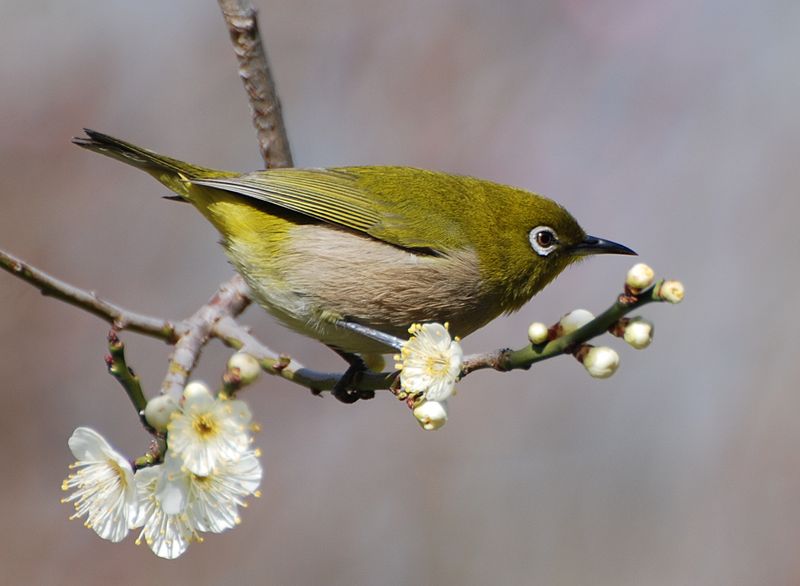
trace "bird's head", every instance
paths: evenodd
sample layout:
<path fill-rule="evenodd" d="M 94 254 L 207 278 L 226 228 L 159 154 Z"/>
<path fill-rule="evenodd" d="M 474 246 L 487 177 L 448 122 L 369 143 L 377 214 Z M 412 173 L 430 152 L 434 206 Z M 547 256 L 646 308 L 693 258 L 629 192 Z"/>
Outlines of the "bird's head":
<path fill-rule="evenodd" d="M 479 247 L 484 251 L 481 262 L 486 281 L 498 295 L 503 312 L 509 312 L 518 309 L 556 277 L 569 265 L 590 255 L 607 254 L 636 255 L 634 251 L 625 246 L 606 239 L 588 235 L 568 211 L 550 199 L 531 193 L 518 191 L 515 198 L 510 198 L 510 208 L 497 216 L 495 225 L 492 229 L 493 234 L 485 233 L 484 238 L 488 245 Z"/>

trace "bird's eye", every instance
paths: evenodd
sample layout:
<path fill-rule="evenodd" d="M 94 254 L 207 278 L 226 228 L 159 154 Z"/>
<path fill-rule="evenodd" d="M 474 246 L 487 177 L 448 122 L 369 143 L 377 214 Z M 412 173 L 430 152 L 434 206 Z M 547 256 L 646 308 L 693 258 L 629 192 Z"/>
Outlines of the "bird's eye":
<path fill-rule="evenodd" d="M 558 240 L 554 230 L 552 228 L 545 226 L 540 226 L 531 230 L 529 234 L 529 238 L 531 245 L 535 252 L 541 256 L 546 256 L 552 252 L 558 246 Z"/>
<path fill-rule="evenodd" d="M 541 231 L 537 233 L 536 238 L 537 244 L 541 247 L 545 248 L 549 246 L 554 243 L 555 239 L 551 231 Z"/>

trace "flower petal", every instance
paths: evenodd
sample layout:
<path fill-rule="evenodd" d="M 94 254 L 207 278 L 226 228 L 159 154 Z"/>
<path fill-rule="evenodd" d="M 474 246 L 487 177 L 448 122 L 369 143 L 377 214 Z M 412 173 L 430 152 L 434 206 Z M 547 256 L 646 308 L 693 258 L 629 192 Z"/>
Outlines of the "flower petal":
<path fill-rule="evenodd" d="M 73 433 L 68 441 L 68 445 L 77 461 L 99 461 L 105 459 L 105 454 L 109 451 L 113 451 L 111 447 L 105 439 L 99 433 L 92 429 L 87 427 L 78 427 Z"/>
<path fill-rule="evenodd" d="M 130 464 L 123 456 L 116 452 L 100 434 L 89 428 L 82 427 L 75 430 L 69 441 L 69 445 L 78 460 L 73 466 L 77 471 L 69 476 L 62 484 L 62 490 L 72 492 L 61 502 L 74 504 L 75 512 L 71 518 L 85 517 L 84 524 L 95 531 L 100 537 L 117 543 L 126 536 L 137 512 L 137 505 L 133 471 Z"/>

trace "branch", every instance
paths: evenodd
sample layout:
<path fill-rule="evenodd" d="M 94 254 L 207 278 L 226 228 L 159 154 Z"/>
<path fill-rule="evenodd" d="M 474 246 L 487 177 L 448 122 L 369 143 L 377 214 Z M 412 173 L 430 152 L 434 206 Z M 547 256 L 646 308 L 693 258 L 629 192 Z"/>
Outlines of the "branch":
<path fill-rule="evenodd" d="M 275 353 L 249 333 L 248 329 L 235 320 L 251 303 L 246 285 L 238 274 L 222 284 L 212 298 L 188 319 L 177 321 L 171 321 L 139 314 L 98 298 L 95 294 L 60 280 L 0 250 L 0 267 L 37 288 L 44 294 L 75 306 L 110 323 L 115 331 L 129 330 L 159 338 L 176 347 L 170 358 L 169 371 L 162 385 L 162 392 L 170 392 L 178 398 L 204 347 L 211 338 L 217 338 L 230 347 L 247 352 L 257 358 L 265 372 L 276 375 L 318 392 L 332 389 L 343 374 L 320 372 L 309 369 L 285 355 Z M 366 373 L 358 387 L 362 390 L 388 389 L 396 373 Z M 120 380 L 116 372 L 112 372 L 127 391 L 138 412 L 143 408 L 141 389 L 128 384 L 132 379 Z M 119 342 L 119 355 L 111 352 L 120 373 L 126 370 L 121 342 L 109 339 L 110 348 Z"/>
<path fill-rule="evenodd" d="M 625 293 L 619 296 L 615 303 L 604 312 L 582 327 L 567 335 L 558 337 L 544 344 L 531 344 L 517 350 L 503 349 L 488 353 L 472 355 L 465 357 L 462 369 L 462 378 L 475 370 L 491 368 L 500 371 L 508 371 L 516 369 L 527 369 L 535 363 L 564 354 L 572 354 L 584 343 L 609 331 L 626 315 L 636 309 L 652 302 L 669 301 L 662 293 L 663 285 L 666 281 L 662 280 L 638 294 Z"/>
<path fill-rule="evenodd" d="M 228 27 L 239 65 L 239 73 L 245 87 L 251 107 L 253 120 L 262 157 L 267 168 L 293 166 L 291 154 L 275 84 L 260 37 L 255 9 L 248 0 L 219 0 L 219 4 Z M 161 392 L 170 394 L 178 399 L 192 371 L 196 365 L 203 347 L 207 342 L 215 323 L 224 317 L 236 317 L 250 304 L 249 293 L 243 280 L 238 275 L 221 286 L 214 297 L 187 320 L 188 332 L 179 339 L 170 358 L 167 374 L 162 384 Z"/>
<path fill-rule="evenodd" d="M 169 359 L 169 368 L 161 389 L 162 394 L 168 393 L 179 399 L 188 379 L 198 360 L 202 349 L 208 341 L 214 324 L 224 317 L 233 318 L 242 313 L 250 303 L 247 286 L 241 276 L 237 274 L 228 281 L 222 284 L 212 298 L 185 321 L 187 330 L 175 344 L 175 349 Z"/>
<path fill-rule="evenodd" d="M 331 391 L 343 374 L 311 370 L 287 356 L 273 351 L 253 336 L 246 327 L 234 320 L 251 303 L 246 285 L 239 274 L 222 284 L 213 297 L 189 318 L 176 322 L 141 315 L 100 299 L 94 294 L 59 280 L 0 250 L 0 267 L 38 288 L 44 294 L 74 305 L 112 324 L 115 330 L 131 330 L 158 338 L 175 345 L 167 375 L 162 385 L 162 391 L 178 398 L 198 360 L 202 349 L 211 338 L 218 338 L 229 347 L 246 352 L 257 359 L 266 373 L 283 378 L 315 392 Z M 564 354 L 574 353 L 582 344 L 611 330 L 627 314 L 649 303 L 669 301 L 663 290 L 666 281 L 662 280 L 638 294 L 624 293 L 604 312 L 576 331 L 539 345 L 531 344 L 516 350 L 506 349 L 465 356 L 460 378 L 476 370 L 489 369 L 504 371 L 529 368 L 532 364 Z M 359 390 L 390 390 L 397 376 L 397 371 L 366 372 L 355 386 Z M 136 400 L 137 411 L 141 410 L 140 400 Z"/>
<path fill-rule="evenodd" d="M 527 369 L 535 363 L 566 354 L 574 354 L 587 342 L 613 330 L 627 314 L 652 302 L 676 302 L 664 293 L 664 284 L 670 281 L 661 280 L 645 290 L 635 294 L 628 289 L 604 312 L 582 327 L 567 335 L 563 335 L 543 344 L 530 344 L 517 350 L 501 349 L 490 352 L 464 356 L 460 379 L 477 370 L 492 369 L 503 372 L 519 369 Z M 308 388 L 317 394 L 323 391 L 331 391 L 341 377 L 342 373 L 325 373 L 311 370 L 287 356 L 277 354 L 261 343 L 233 319 L 223 318 L 216 323 L 211 333 L 232 348 L 251 354 L 258 360 L 264 371 Z M 364 391 L 393 390 L 399 373 L 395 371 L 378 373 L 369 371 L 354 385 L 355 389 Z"/>
<path fill-rule="evenodd" d="M 0 268 L 38 288 L 43 295 L 57 299 L 80 308 L 108 322 L 116 330 L 128 330 L 160 339 L 172 344 L 185 334 L 187 329 L 184 323 L 139 314 L 102 299 L 94 292 L 80 289 L 55 278 L 8 253 L 0 250 Z"/>
<path fill-rule="evenodd" d="M 245 328 L 232 319 L 228 318 L 223 318 L 216 323 L 211 334 L 230 347 L 248 353 L 258 360 L 263 370 L 269 374 L 281 377 L 311 390 L 316 394 L 325 391 L 330 391 L 342 377 L 342 373 L 328 373 L 316 371 L 306 368 L 299 362 L 283 354 L 277 354 L 258 340 Z M 360 390 L 376 390 L 389 389 L 398 372 L 386 372 L 382 373 L 366 372 L 355 386 Z"/>
<path fill-rule="evenodd" d="M 140 379 L 127 364 L 124 351 L 124 345 L 118 336 L 116 330 L 112 329 L 107 336 L 109 352 L 105 359 L 109 372 L 122 386 L 139 415 L 141 423 L 150 433 L 155 434 L 155 430 L 149 424 L 144 416 L 144 410 L 147 404 L 146 398 L 142 390 Z"/>
<path fill-rule="evenodd" d="M 275 83 L 260 36 L 255 8 L 249 0 L 217 0 L 229 29 L 230 35 L 239 64 L 239 74 L 245 87 L 251 106 L 253 123 L 256 129 L 261 154 L 267 168 L 284 167 L 292 167 L 293 163 L 279 99 L 277 95 Z"/>

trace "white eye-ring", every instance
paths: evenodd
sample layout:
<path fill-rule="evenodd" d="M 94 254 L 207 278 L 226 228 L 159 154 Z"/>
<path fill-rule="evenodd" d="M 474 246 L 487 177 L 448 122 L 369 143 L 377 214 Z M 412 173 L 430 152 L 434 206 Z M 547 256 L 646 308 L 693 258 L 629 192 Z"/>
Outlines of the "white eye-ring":
<path fill-rule="evenodd" d="M 541 256 L 547 256 L 557 248 L 559 243 L 557 236 L 554 230 L 547 226 L 538 226 L 529 231 L 529 238 L 531 246 L 536 253 Z"/>

